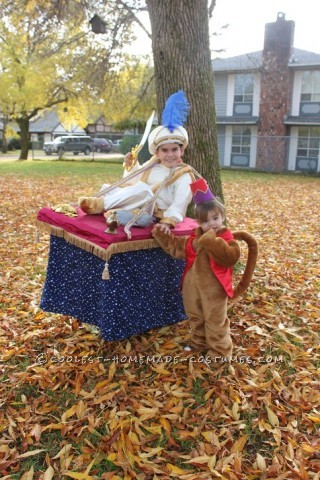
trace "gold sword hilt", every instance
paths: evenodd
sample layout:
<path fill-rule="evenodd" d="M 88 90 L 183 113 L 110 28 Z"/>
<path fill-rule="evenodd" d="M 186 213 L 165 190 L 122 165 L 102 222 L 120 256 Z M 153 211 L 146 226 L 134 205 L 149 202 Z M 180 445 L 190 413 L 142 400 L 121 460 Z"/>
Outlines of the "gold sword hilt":
<path fill-rule="evenodd" d="M 132 161 L 130 165 L 128 167 L 125 163 L 124 161 L 123 166 L 125 169 L 125 170 L 129 172 L 137 162 L 138 160 L 138 154 L 141 149 L 141 145 L 137 145 L 131 149 Z"/>

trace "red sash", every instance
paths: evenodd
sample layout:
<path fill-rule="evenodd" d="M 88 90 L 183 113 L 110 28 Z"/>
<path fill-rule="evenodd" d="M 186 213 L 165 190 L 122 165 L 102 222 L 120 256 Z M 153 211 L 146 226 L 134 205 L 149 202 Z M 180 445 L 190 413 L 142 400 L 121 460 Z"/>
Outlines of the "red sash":
<path fill-rule="evenodd" d="M 212 259 L 210 257 L 210 264 L 212 271 L 224 289 L 228 297 L 232 298 L 234 294 L 232 286 L 232 275 L 233 267 L 225 267 L 218 264 Z M 194 231 L 190 236 L 187 241 L 186 248 L 186 263 L 184 271 L 182 276 L 181 287 L 187 273 L 192 266 L 195 260 L 197 255 L 192 243 L 196 236 Z M 226 230 L 216 236 L 223 238 L 227 242 L 231 241 L 234 238 L 230 230 Z"/>

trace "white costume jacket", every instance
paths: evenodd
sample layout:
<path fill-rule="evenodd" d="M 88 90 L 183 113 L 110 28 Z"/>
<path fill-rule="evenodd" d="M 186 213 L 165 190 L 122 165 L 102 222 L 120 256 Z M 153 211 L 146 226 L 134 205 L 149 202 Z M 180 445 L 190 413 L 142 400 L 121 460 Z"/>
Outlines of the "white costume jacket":
<path fill-rule="evenodd" d="M 138 175 L 126 183 L 124 187 L 120 187 L 116 188 L 104 196 L 104 206 L 105 210 L 120 208 L 128 210 L 134 210 L 153 198 L 156 194 L 154 211 L 154 215 L 159 218 L 164 222 L 173 226 L 177 223 L 181 222 L 185 216 L 187 208 L 192 198 L 192 194 L 189 185 L 194 179 L 191 167 L 183 163 L 171 169 L 160 163 L 153 157 L 149 162 L 153 163 L 152 168 Z M 139 170 L 141 167 L 137 162 L 130 171 L 130 174 L 136 170 Z M 161 189 L 157 192 L 159 187 L 170 174 L 172 175 Z M 124 177 L 125 179 L 129 172 L 124 171 Z M 106 187 L 103 184 L 102 188 Z"/>

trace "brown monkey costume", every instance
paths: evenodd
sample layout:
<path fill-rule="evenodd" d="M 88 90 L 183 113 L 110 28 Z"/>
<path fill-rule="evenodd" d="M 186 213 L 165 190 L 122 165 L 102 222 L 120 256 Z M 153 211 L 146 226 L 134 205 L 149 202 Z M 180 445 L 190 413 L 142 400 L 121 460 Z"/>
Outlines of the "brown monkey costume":
<path fill-rule="evenodd" d="M 233 300 L 241 295 L 246 289 L 250 283 L 257 259 L 258 248 L 255 239 L 246 232 L 237 232 L 233 234 L 224 226 L 215 232 L 212 228 L 205 232 L 200 226 L 188 237 L 177 237 L 158 228 L 154 228 L 153 235 L 163 250 L 173 257 L 186 260 L 186 265 L 182 280 L 182 292 L 184 307 L 190 323 L 192 334 L 192 346 L 200 350 L 208 349 L 207 355 L 213 359 L 223 357 L 230 357 L 232 353 L 232 342 L 230 334 L 230 326 L 227 311 L 228 297 Z M 240 248 L 236 240 L 244 240 L 248 246 L 248 257 L 246 267 L 240 282 L 234 290 L 232 286 L 232 269 L 239 259 L 240 255 Z M 204 180 L 200 179 L 191 184 L 191 188 L 195 204 L 213 202 L 211 208 L 216 209 L 216 200 Z"/>

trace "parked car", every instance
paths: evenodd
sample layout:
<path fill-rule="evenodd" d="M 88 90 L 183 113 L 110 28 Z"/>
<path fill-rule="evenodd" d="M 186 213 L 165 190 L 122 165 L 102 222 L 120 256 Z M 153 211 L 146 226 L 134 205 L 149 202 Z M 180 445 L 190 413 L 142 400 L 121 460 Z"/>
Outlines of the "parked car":
<path fill-rule="evenodd" d="M 89 155 L 93 150 L 93 141 L 91 137 L 82 135 L 83 136 L 62 136 L 58 137 L 52 142 L 45 142 L 43 149 L 47 155 L 51 155 L 53 153 L 57 153 L 59 156 L 65 152 L 72 152 L 76 155 L 83 153 Z"/>
<path fill-rule="evenodd" d="M 118 152 L 119 151 L 122 140 L 123 139 L 119 139 L 114 141 L 113 142 L 113 149 Z"/>
<path fill-rule="evenodd" d="M 93 138 L 93 144 L 95 153 L 96 152 L 109 152 L 112 150 L 113 146 L 112 142 L 110 140 L 102 138 Z"/>

